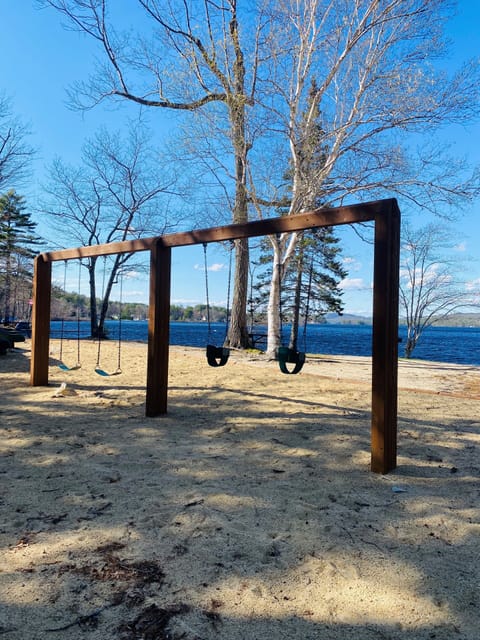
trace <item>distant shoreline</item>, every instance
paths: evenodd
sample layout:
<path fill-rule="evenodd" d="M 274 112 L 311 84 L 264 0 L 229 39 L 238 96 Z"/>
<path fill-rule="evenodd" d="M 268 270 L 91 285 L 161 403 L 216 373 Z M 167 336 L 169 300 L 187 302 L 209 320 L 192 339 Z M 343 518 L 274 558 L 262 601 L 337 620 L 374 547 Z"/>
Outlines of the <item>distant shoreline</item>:
<path fill-rule="evenodd" d="M 372 324 L 323 323 L 321 324 L 309 324 L 304 332 L 302 327 L 299 333 L 297 347 L 301 351 L 312 354 L 335 355 L 370 356 L 372 352 Z M 480 329 L 476 327 L 448 327 L 432 326 L 426 330 L 414 352 L 413 357 L 421 360 L 447 362 L 470 365 L 480 366 Z M 170 326 L 170 344 L 203 347 L 208 343 L 223 344 L 227 325 L 223 322 L 211 323 L 209 328 L 207 322 L 171 321 Z M 106 327 L 110 339 L 115 342 L 121 334 L 122 341 L 135 341 L 146 342 L 148 338 L 148 322 L 144 321 L 112 320 L 107 320 Z M 52 321 L 51 338 L 73 338 L 90 339 L 90 326 L 88 322 L 81 322 L 79 337 L 76 320 L 64 323 Z M 399 357 L 404 356 L 403 348 L 406 338 L 406 327 L 401 325 L 398 334 L 402 341 L 399 345 Z M 266 325 L 256 325 L 251 332 L 260 335 L 266 335 Z M 289 340 L 289 325 L 283 324 L 283 343 Z M 265 348 L 265 340 L 256 343 L 261 349 Z"/>

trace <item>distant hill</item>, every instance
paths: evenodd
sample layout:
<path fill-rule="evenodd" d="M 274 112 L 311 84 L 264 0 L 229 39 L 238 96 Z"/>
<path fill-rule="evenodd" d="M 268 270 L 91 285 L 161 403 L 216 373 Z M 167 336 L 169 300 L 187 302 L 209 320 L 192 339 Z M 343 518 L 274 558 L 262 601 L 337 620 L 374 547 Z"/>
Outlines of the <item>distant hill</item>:
<path fill-rule="evenodd" d="M 435 323 L 436 326 L 455 327 L 480 327 L 480 313 L 456 313 Z M 368 325 L 372 325 L 372 317 L 366 317 L 354 314 L 350 314 L 346 313 L 341 316 L 335 313 L 327 313 L 325 317 L 326 324 Z M 406 325 L 405 318 L 399 318 L 399 323 L 402 327 Z"/>
<path fill-rule="evenodd" d="M 344 313 L 343 315 L 339 315 L 336 313 L 330 312 L 325 315 L 325 322 L 328 324 L 335 324 L 358 325 L 372 325 L 372 318 L 361 316 L 360 315 Z"/>
<path fill-rule="evenodd" d="M 480 313 L 457 313 L 450 316 L 439 321 L 435 324 L 438 326 L 453 327 L 451 326 L 462 327 L 480 327 Z"/>

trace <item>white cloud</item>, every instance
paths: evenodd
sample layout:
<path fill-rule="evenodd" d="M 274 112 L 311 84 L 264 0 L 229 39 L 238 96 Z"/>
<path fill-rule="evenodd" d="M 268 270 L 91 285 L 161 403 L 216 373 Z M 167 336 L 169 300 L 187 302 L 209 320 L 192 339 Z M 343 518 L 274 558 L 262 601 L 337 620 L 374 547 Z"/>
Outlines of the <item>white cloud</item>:
<path fill-rule="evenodd" d="M 123 298 L 126 299 L 135 301 L 136 300 L 140 297 L 145 297 L 146 293 L 145 290 L 131 290 L 127 291 L 123 291 Z"/>
<path fill-rule="evenodd" d="M 214 263 L 208 267 L 207 271 L 218 272 L 224 270 L 226 267 L 224 263 Z M 199 264 L 195 264 L 193 268 L 200 271 L 204 271 L 204 265 Z"/>
<path fill-rule="evenodd" d="M 480 289 L 480 278 L 478 278 L 473 280 L 466 282 L 465 287 L 467 291 L 479 291 Z"/>
<path fill-rule="evenodd" d="M 433 263 L 427 268 L 423 270 L 420 267 L 413 271 L 403 268 L 400 269 L 400 278 L 406 288 L 411 288 L 413 276 L 415 277 L 416 286 L 444 286 L 453 282 L 453 276 L 445 271 L 445 266 L 439 263 Z"/>
<path fill-rule="evenodd" d="M 189 305 L 202 304 L 200 303 L 202 302 L 197 299 L 181 298 L 172 298 L 171 302 L 173 303 L 171 304 L 184 305 Z"/>
<path fill-rule="evenodd" d="M 123 272 L 122 277 L 125 279 L 134 279 L 141 276 L 141 277 L 145 278 L 147 277 L 145 273 L 141 274 L 138 270 L 131 270 Z"/>
<path fill-rule="evenodd" d="M 340 282 L 340 287 L 344 290 L 364 290 L 368 288 L 365 283 L 364 278 L 346 278 Z"/>
<path fill-rule="evenodd" d="M 359 262 L 356 258 L 347 256 L 343 258 L 343 263 L 348 270 L 356 272 L 360 271 L 362 267 L 362 263 L 360 262 Z"/>
<path fill-rule="evenodd" d="M 465 252 L 467 249 L 467 243 L 464 241 L 454 246 L 454 250 L 461 252 Z"/>
<path fill-rule="evenodd" d="M 225 264 L 221 263 L 214 263 L 208 267 L 208 270 L 211 271 L 216 272 L 221 271 L 225 269 Z"/>

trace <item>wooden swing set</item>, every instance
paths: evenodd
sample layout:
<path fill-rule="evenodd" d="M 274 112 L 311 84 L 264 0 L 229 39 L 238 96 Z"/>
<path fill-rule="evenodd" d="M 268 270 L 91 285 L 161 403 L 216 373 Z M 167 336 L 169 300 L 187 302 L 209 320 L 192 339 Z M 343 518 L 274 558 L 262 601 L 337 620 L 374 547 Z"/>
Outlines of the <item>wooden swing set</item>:
<path fill-rule="evenodd" d="M 170 296 L 171 276 L 171 248 L 255 237 L 322 227 L 359 223 L 374 221 L 373 329 L 372 352 L 371 455 L 371 471 L 378 473 L 387 473 L 396 467 L 397 445 L 398 327 L 400 230 L 400 212 L 395 198 L 342 207 L 320 209 L 295 215 L 140 239 L 43 253 L 36 256 L 34 268 L 32 323 L 32 353 L 29 383 L 33 386 L 48 386 L 51 285 L 52 263 L 56 261 L 143 251 L 150 251 L 150 272 L 146 397 L 146 417 L 153 417 L 166 414 L 168 391 Z"/>

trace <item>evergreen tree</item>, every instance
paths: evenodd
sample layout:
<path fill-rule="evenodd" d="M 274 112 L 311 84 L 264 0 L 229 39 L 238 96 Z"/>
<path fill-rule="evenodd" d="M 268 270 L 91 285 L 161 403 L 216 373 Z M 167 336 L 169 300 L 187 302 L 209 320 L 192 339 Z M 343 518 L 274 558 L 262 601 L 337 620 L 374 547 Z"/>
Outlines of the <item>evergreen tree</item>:
<path fill-rule="evenodd" d="M 289 296 L 290 302 L 282 303 L 282 308 L 288 311 L 290 306 L 291 325 L 289 347 L 297 351 L 298 336 L 301 317 L 303 319 L 305 331 L 308 320 L 323 321 L 326 312 L 335 312 L 339 314 L 343 313 L 342 292 L 339 287 L 340 280 L 346 277 L 347 273 L 338 257 L 341 250 L 338 245 L 339 241 L 331 228 L 320 228 L 306 231 L 298 242 L 296 253 L 284 277 L 283 288 L 284 296 Z"/>
<path fill-rule="evenodd" d="M 291 349 L 297 350 L 298 337 L 301 319 L 305 324 L 309 321 L 322 322 L 327 311 L 341 314 L 343 310 L 342 293 L 338 285 L 347 273 L 338 257 L 341 251 L 338 239 L 331 228 L 320 228 L 306 231 L 298 241 L 296 253 L 289 263 L 285 273 L 282 273 L 281 308 L 282 320 L 291 323 L 289 343 Z M 251 299 L 252 310 L 257 314 L 265 310 L 268 301 L 271 278 L 271 267 L 267 267 L 258 275 L 254 284 Z M 269 242 L 263 242 L 260 257 L 256 265 L 271 265 L 271 246 Z"/>
<path fill-rule="evenodd" d="M 40 238 L 34 232 L 36 225 L 31 219 L 30 214 L 25 212 L 26 205 L 24 197 L 16 194 L 14 190 L 10 190 L 0 197 L 0 277 L 1 287 L 0 302 L 3 315 L 3 320 L 6 324 L 13 319 L 23 303 L 23 310 L 22 315 L 26 315 L 25 301 L 31 296 L 31 286 L 33 274 L 32 260 L 36 253 L 35 247 L 40 243 Z"/>
<path fill-rule="evenodd" d="M 274 266 L 264 271 L 255 287 L 257 294 L 254 303 L 260 304 L 271 295 L 273 286 L 280 286 L 280 293 L 278 297 L 280 322 L 287 317 L 291 324 L 289 347 L 297 351 L 300 318 L 303 317 L 305 323 L 314 316 L 318 322 L 328 311 L 343 312 L 339 283 L 347 274 L 338 258 L 340 253 L 339 240 L 332 228 L 318 228 L 295 234 L 295 252 L 287 259 L 273 261 Z M 325 205 L 323 195 L 326 184 L 319 179 L 328 156 L 328 149 L 324 141 L 326 138 L 318 102 L 318 87 L 314 79 L 309 90 L 308 99 L 299 128 L 299 136 L 296 141 L 294 159 L 283 177 L 289 186 L 283 205 L 279 209 L 279 215 L 288 215 L 293 199 L 297 200 L 297 207 L 304 210 L 313 210 Z M 259 262 L 265 264 L 272 260 L 275 244 L 281 250 L 281 239 L 271 237 L 268 243 L 261 244 L 264 250 Z M 288 250 L 287 239 L 283 238 L 283 252 L 285 257 Z M 278 274 L 273 273 L 273 269 L 278 269 Z"/>
<path fill-rule="evenodd" d="M 295 254 L 288 264 L 283 279 L 283 291 L 290 293 L 291 325 L 289 348 L 297 350 L 297 346 L 300 316 L 304 317 L 304 324 L 311 317 L 316 316 L 317 321 L 322 319 L 327 312 L 331 311 L 341 313 L 343 308 L 339 283 L 347 274 L 338 257 L 341 251 L 338 238 L 332 228 L 320 228 L 305 231 L 299 235 Z M 322 199 L 324 186 L 318 181 L 327 160 L 328 149 L 325 143 L 325 131 L 322 125 L 322 116 L 317 99 L 318 89 L 316 80 L 312 78 L 307 103 L 299 129 L 300 135 L 297 145 L 297 164 L 296 179 L 300 186 L 297 193 L 306 209 L 315 209 L 325 204 Z"/>

